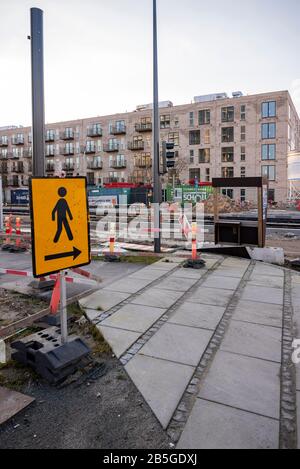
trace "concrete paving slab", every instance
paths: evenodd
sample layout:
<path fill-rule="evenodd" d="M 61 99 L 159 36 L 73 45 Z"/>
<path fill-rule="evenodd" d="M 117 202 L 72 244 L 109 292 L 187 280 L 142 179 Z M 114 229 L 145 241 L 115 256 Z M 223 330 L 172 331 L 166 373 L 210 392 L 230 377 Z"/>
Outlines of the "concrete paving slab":
<path fill-rule="evenodd" d="M 268 287 L 276 288 L 280 288 L 282 289 L 284 285 L 284 278 L 279 276 L 260 275 L 252 274 L 248 283 L 250 285 Z"/>
<path fill-rule="evenodd" d="M 101 289 L 84 298 L 79 301 L 80 306 L 84 308 L 98 310 L 103 312 L 110 309 L 125 300 L 131 296 L 131 295 L 127 293 L 115 292 L 108 291 Z"/>
<path fill-rule="evenodd" d="M 267 326 L 236 321 L 232 321 L 221 345 L 221 350 L 235 353 L 261 359 L 274 361 L 280 363 L 281 361 L 281 339 L 282 333 L 281 329 Z"/>
<path fill-rule="evenodd" d="M 126 365 L 125 369 L 164 428 L 166 428 L 194 372 L 194 368 L 189 366 L 183 365 L 141 355 L 137 355 Z"/>
<path fill-rule="evenodd" d="M 277 289 L 269 287 L 265 287 L 253 286 L 248 284 L 244 289 L 241 296 L 241 299 L 256 302 L 254 301 L 265 303 L 281 305 L 283 304 L 283 289 Z"/>
<path fill-rule="evenodd" d="M 171 317 L 168 322 L 175 324 L 183 325 L 200 328 L 215 330 L 223 315 L 226 308 L 215 306 L 198 304 L 194 303 L 185 302 L 182 306 L 179 307 L 175 313 Z"/>
<path fill-rule="evenodd" d="M 199 363 L 200 359 L 204 352 L 212 335 L 212 331 L 183 326 L 167 323 L 160 328 L 155 334 L 142 348 L 139 353 L 145 355 L 175 362 L 183 364 L 195 366 Z"/>
<path fill-rule="evenodd" d="M 240 300 L 238 303 L 233 315 L 234 320 L 242 321 L 257 324 L 259 324 L 282 328 L 282 322 L 283 306 L 271 304 Z"/>
<path fill-rule="evenodd" d="M 207 287 L 211 288 L 231 290 L 234 291 L 238 286 L 240 282 L 240 278 L 225 277 L 217 275 L 219 271 L 215 274 L 211 274 L 207 280 L 202 284 L 202 287 Z"/>
<path fill-rule="evenodd" d="M 180 292 L 184 292 L 190 289 L 197 281 L 197 279 L 182 278 L 172 277 L 171 276 L 161 281 L 160 285 L 159 283 L 159 288 L 165 290 L 171 290 Z"/>
<path fill-rule="evenodd" d="M 207 269 L 205 268 L 199 270 L 195 269 L 193 269 L 179 268 L 181 269 L 177 269 L 174 273 L 171 274 L 169 278 L 186 278 L 199 280 L 207 271 Z"/>
<path fill-rule="evenodd" d="M 134 304 L 157 307 L 160 308 L 170 308 L 183 294 L 183 292 L 177 292 L 169 290 L 162 290 L 158 288 L 149 288 L 147 291 L 134 298 L 132 302 Z"/>
<path fill-rule="evenodd" d="M 102 322 L 101 325 L 133 331 L 140 332 L 144 332 L 150 328 L 165 312 L 165 309 L 144 306 L 132 304 L 129 304 L 124 306 L 119 310 L 111 316 Z"/>
<path fill-rule="evenodd" d="M 120 329 L 104 326 L 98 324 L 97 327 L 102 334 L 106 341 L 108 342 L 117 358 L 118 358 L 136 341 L 137 341 L 141 334 L 139 332 L 125 331 Z"/>
<path fill-rule="evenodd" d="M 99 316 L 102 312 L 103 311 L 99 311 L 92 309 L 84 309 L 86 315 L 90 321 L 94 321 L 95 319 L 99 317 Z"/>
<path fill-rule="evenodd" d="M 245 268 L 245 269 L 249 266 L 250 262 L 249 260 L 231 257 L 227 257 L 222 263 L 223 266 L 230 267 L 236 267 Z"/>
<path fill-rule="evenodd" d="M 211 288 L 206 288 L 201 286 L 188 298 L 188 302 L 205 304 L 226 307 L 232 296 L 233 292 L 228 290 Z"/>
<path fill-rule="evenodd" d="M 225 266 L 221 265 L 216 269 L 216 273 L 218 276 L 227 277 L 237 278 L 241 279 L 245 273 L 247 269 L 248 268 L 242 268 L 230 266 Z"/>
<path fill-rule="evenodd" d="M 205 399 L 269 417 L 279 419 L 280 411 L 280 365 L 270 362 L 258 359 L 246 357 L 225 352 L 219 351 L 216 355 L 198 397 Z"/>
<path fill-rule="evenodd" d="M 300 283 L 300 275 L 296 274 L 298 275 L 294 274 L 292 277 L 292 284 L 293 282 L 294 286 L 298 286 L 299 289 L 300 287 L 299 288 Z"/>
<path fill-rule="evenodd" d="M 276 276 L 282 277 L 284 276 L 284 272 L 282 268 L 273 266 L 263 263 L 259 263 L 257 262 L 255 266 L 253 271 L 253 275 L 257 275 Z"/>
<path fill-rule="evenodd" d="M 151 268 L 154 269 L 169 271 L 178 267 L 178 264 L 176 263 L 170 262 L 161 261 L 151 264 Z"/>
<path fill-rule="evenodd" d="M 148 267 L 150 268 L 145 268 L 129 276 L 128 278 L 133 280 L 134 279 L 145 279 L 149 280 L 154 281 L 158 279 L 166 274 L 166 271 L 159 269 L 155 269 Z"/>
<path fill-rule="evenodd" d="M 150 283 L 151 283 L 151 280 L 147 279 L 139 279 L 135 278 L 134 283 L 131 278 L 126 278 L 121 280 L 117 282 L 115 282 L 107 287 L 104 288 L 105 291 L 113 291 L 118 292 L 131 293 L 133 294 L 144 288 Z"/>
<path fill-rule="evenodd" d="M 272 419 L 204 400 L 197 399 L 189 419 L 177 446 L 177 449 L 278 449 L 279 431 L 279 421 Z"/>
<path fill-rule="evenodd" d="M 17 414 L 22 410 L 30 405 L 35 399 L 31 397 L 0 386 L 0 425 L 2 424 Z"/>

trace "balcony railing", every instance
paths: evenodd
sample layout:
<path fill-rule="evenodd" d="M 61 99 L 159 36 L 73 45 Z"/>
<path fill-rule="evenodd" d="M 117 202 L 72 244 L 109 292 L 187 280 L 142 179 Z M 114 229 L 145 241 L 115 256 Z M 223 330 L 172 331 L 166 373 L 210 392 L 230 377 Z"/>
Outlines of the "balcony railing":
<path fill-rule="evenodd" d="M 61 154 L 65 156 L 72 155 L 74 155 L 75 149 L 72 147 L 62 147 L 61 150 Z"/>
<path fill-rule="evenodd" d="M 53 165 L 46 165 L 46 172 L 54 172 L 55 166 Z"/>
<path fill-rule="evenodd" d="M 7 159 L 19 159 L 22 155 L 18 153 L 8 152 L 7 155 Z"/>
<path fill-rule="evenodd" d="M 0 147 L 7 147 L 8 145 L 8 140 L 4 141 L 0 140 Z"/>
<path fill-rule="evenodd" d="M 12 144 L 17 145 L 23 145 L 24 143 L 24 137 L 13 137 L 12 142 Z"/>
<path fill-rule="evenodd" d="M 5 166 L 0 166 L 0 172 L 3 174 L 8 174 L 8 167 L 4 165 Z"/>
<path fill-rule="evenodd" d="M 108 145 L 103 145 L 103 151 L 106 152 L 115 152 L 119 151 L 119 144 L 106 144 Z"/>
<path fill-rule="evenodd" d="M 87 168 L 90 169 L 94 170 L 98 170 L 103 168 L 103 163 L 102 161 L 100 162 L 91 162 L 87 164 Z"/>
<path fill-rule="evenodd" d="M 152 166 L 152 160 L 150 159 L 145 161 L 145 160 L 138 159 L 136 158 L 134 162 L 134 166 L 140 168 L 151 168 Z"/>
<path fill-rule="evenodd" d="M 96 152 L 96 146 L 86 146 L 83 148 L 83 152 L 86 154 L 95 154 Z"/>
<path fill-rule="evenodd" d="M 152 130 L 152 123 L 150 122 L 148 123 L 139 123 L 135 124 L 135 131 L 138 132 L 151 132 Z"/>
<path fill-rule="evenodd" d="M 145 145 L 144 141 L 131 141 L 133 142 L 128 142 L 128 150 L 135 151 L 144 150 Z"/>
<path fill-rule="evenodd" d="M 17 166 L 13 171 L 17 173 L 23 173 L 24 171 L 24 167 L 22 164 L 21 166 Z"/>
<path fill-rule="evenodd" d="M 87 136 L 90 137 L 102 137 L 102 130 L 100 127 L 99 129 L 93 128 L 88 128 L 87 131 Z"/>
<path fill-rule="evenodd" d="M 52 150 L 46 150 L 46 152 L 45 156 L 48 157 L 54 157 L 55 155 L 55 151 L 54 149 Z"/>
<path fill-rule="evenodd" d="M 106 177 L 108 178 L 103 178 L 103 182 L 104 184 L 119 183 L 124 183 L 126 182 L 124 178 L 118 178 L 110 177 Z"/>
<path fill-rule="evenodd" d="M 125 168 L 126 168 L 127 164 L 126 165 L 126 160 L 120 160 L 117 159 L 110 161 L 110 165 L 109 163 L 110 168 L 116 169 Z"/>
<path fill-rule="evenodd" d="M 75 133 L 72 131 L 64 131 L 60 133 L 60 139 L 63 140 L 74 140 L 75 136 Z"/>
<path fill-rule="evenodd" d="M 23 153 L 23 157 L 26 158 L 32 158 L 32 150 L 25 150 Z"/>
<path fill-rule="evenodd" d="M 63 166 L 63 170 L 66 171 L 74 171 L 75 167 L 74 164 L 64 164 Z"/>
<path fill-rule="evenodd" d="M 6 182 L 9 183 L 6 185 L 13 187 L 18 187 L 20 186 L 19 179 L 10 179 Z"/>
<path fill-rule="evenodd" d="M 4 154 L 0 153 L 0 160 L 6 160 L 7 158 L 7 154 Z"/>
<path fill-rule="evenodd" d="M 110 129 L 110 134 L 115 135 L 119 135 L 126 134 L 126 126 L 124 125 L 120 126 L 112 126 L 111 131 Z"/>

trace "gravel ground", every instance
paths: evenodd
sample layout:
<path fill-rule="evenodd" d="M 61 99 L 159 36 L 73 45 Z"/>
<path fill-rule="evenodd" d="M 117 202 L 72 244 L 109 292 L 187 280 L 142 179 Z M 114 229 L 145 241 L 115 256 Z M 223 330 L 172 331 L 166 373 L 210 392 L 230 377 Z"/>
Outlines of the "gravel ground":
<path fill-rule="evenodd" d="M 0 289 L 0 329 L 5 326 L 11 323 L 22 319 L 28 317 L 33 314 L 45 308 L 45 303 L 34 298 L 28 297 L 22 295 L 8 290 Z"/>

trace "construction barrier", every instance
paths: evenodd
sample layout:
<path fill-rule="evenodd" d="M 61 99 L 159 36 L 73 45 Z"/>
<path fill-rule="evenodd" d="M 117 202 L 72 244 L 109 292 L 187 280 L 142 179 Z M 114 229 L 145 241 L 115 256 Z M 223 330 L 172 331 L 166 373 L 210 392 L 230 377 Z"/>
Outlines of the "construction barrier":
<path fill-rule="evenodd" d="M 79 273 L 78 270 L 82 271 L 81 272 L 80 275 L 82 275 L 88 279 L 66 276 L 65 278 L 67 283 L 84 284 L 90 285 L 93 284 L 97 284 L 101 282 L 101 279 L 96 279 L 95 275 L 94 278 L 89 278 L 89 273 L 80 269 L 74 269 L 75 273 Z M 0 274 L 17 276 L 28 277 L 33 278 L 33 273 L 30 271 L 25 271 L 10 269 L 6 269 L 0 268 Z M 53 274 L 44 278 L 44 280 L 57 280 L 57 274 Z"/>

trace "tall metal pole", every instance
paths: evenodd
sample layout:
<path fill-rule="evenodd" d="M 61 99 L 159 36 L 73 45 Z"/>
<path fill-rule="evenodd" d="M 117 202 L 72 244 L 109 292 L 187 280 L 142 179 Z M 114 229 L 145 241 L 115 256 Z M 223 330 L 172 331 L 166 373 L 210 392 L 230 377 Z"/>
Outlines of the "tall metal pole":
<path fill-rule="evenodd" d="M 44 63 L 43 40 L 43 11 L 38 8 L 30 8 L 31 28 L 31 60 L 32 82 L 32 143 L 33 165 L 33 176 L 42 177 L 45 175 L 45 123 L 44 100 Z"/>
<path fill-rule="evenodd" d="M 161 189 L 159 169 L 160 164 L 159 163 L 160 154 L 159 147 L 159 117 L 158 94 L 158 68 L 157 33 L 157 15 L 156 0 L 153 0 L 153 191 L 154 213 L 154 253 L 161 253 L 161 235 L 160 228 L 161 230 L 160 213 L 161 193 Z"/>

